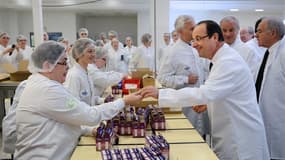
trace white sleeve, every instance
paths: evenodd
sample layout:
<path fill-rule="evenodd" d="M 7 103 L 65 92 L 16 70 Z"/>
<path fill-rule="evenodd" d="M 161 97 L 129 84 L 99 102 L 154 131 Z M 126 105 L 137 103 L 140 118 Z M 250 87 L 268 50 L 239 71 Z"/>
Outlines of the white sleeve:
<path fill-rule="evenodd" d="M 125 104 L 123 99 L 119 99 L 113 102 L 101 104 L 102 105 L 92 106 L 92 107 L 85 103 L 80 101 L 67 91 L 63 88 L 53 87 L 49 89 L 48 94 L 42 100 L 43 103 L 41 107 L 36 108 L 40 113 L 60 122 L 72 125 L 82 125 L 95 126 L 103 120 L 109 120 L 115 116 L 124 108 Z"/>
<path fill-rule="evenodd" d="M 176 75 L 175 72 L 176 71 L 175 66 L 176 65 L 175 62 L 171 61 L 173 60 L 170 54 L 169 56 L 165 62 L 164 62 L 160 68 L 160 69 L 157 79 L 158 77 L 158 80 L 163 86 L 171 88 L 181 88 L 185 86 L 185 84 L 188 84 L 188 76 L 182 75 Z"/>
<path fill-rule="evenodd" d="M 163 89 L 159 90 L 159 106 L 165 107 L 174 106 L 180 107 L 198 105 L 204 104 L 208 104 L 209 102 L 218 101 L 222 99 L 233 92 L 234 88 L 239 85 L 236 83 L 242 83 L 242 81 L 237 78 L 236 74 L 238 74 L 243 71 L 238 70 L 241 67 L 234 67 L 224 70 L 226 65 L 219 66 L 215 64 L 212 69 L 210 74 L 204 85 L 202 85 L 198 88 L 184 88 L 179 90 L 169 89 Z M 239 77 L 242 79 L 242 72 Z"/>
<path fill-rule="evenodd" d="M 13 98 L 13 103 L 9 110 L 8 114 L 3 118 L 2 125 L 2 137 L 3 141 L 2 145 L 3 147 L 3 151 L 7 153 L 14 153 L 16 141 L 17 140 L 16 129 L 16 109 L 18 105 L 20 97 L 24 89 L 26 84 L 26 80 L 19 84 L 15 92 L 15 94 Z"/>

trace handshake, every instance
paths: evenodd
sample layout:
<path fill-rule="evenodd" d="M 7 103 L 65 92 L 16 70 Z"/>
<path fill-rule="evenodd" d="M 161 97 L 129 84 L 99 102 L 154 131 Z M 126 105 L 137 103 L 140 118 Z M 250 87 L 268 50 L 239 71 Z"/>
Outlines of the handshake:
<path fill-rule="evenodd" d="M 123 99 L 125 103 L 125 104 L 130 105 L 134 105 L 141 101 L 144 98 L 148 97 L 152 97 L 157 99 L 158 97 L 158 91 L 159 93 L 158 89 L 153 86 L 148 86 L 143 88 L 138 91 L 128 95 L 124 96 Z"/>

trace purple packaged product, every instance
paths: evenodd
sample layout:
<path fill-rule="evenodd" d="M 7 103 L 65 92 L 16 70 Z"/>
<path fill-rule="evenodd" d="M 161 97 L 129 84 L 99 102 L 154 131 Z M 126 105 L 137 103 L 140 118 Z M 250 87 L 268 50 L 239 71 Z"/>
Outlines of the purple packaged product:
<path fill-rule="evenodd" d="M 102 160 L 112 160 L 112 155 L 110 150 L 102 150 L 101 152 Z"/>

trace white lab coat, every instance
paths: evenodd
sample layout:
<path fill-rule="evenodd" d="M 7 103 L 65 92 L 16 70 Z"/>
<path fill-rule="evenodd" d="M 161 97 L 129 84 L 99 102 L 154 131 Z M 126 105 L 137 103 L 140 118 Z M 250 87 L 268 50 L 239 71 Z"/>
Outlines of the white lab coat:
<path fill-rule="evenodd" d="M 250 40 L 245 43 L 250 47 L 255 50 L 255 53 L 257 53 L 259 60 L 262 61 L 265 51 L 266 53 L 266 48 L 262 47 L 261 48 L 258 44 L 258 42 L 256 38 L 254 38 Z"/>
<path fill-rule="evenodd" d="M 108 55 L 106 67 L 106 71 L 114 71 L 126 74 L 128 73 L 129 57 L 129 56 L 125 51 L 124 49 L 119 49 L 116 51 L 112 48 L 108 50 Z"/>
<path fill-rule="evenodd" d="M 17 69 L 18 67 L 18 65 L 19 61 L 24 60 L 30 60 L 32 52 L 33 52 L 32 48 L 28 46 L 26 46 L 25 49 L 19 48 L 19 51 L 15 49 L 14 50 L 12 54 L 10 59 L 10 63 L 14 65 Z"/>
<path fill-rule="evenodd" d="M 285 101 L 284 97 L 285 91 L 285 35 L 282 40 L 276 43 L 271 47 L 269 49 L 270 54 L 269 55 L 264 72 L 264 76 L 260 92 L 259 103 L 260 108 L 263 115 L 266 131 L 267 138 L 271 159 L 285 159 L 285 137 L 284 139 L 285 131 L 285 116 L 284 118 L 285 110 Z"/>
<path fill-rule="evenodd" d="M 124 48 L 127 53 L 131 56 L 136 49 L 137 47 L 132 45 L 131 47 L 126 46 L 125 48 Z"/>
<path fill-rule="evenodd" d="M 11 63 L 11 56 L 9 56 L 9 53 L 3 54 L 3 51 L 7 48 L 3 47 L 0 43 L 0 64 L 5 63 Z M 0 66 L 0 73 L 6 73 L 6 72 L 2 66 Z"/>
<path fill-rule="evenodd" d="M 104 49 L 108 51 L 108 50 L 112 48 L 111 41 L 110 39 L 103 47 L 104 47 Z M 119 49 L 123 49 L 124 47 L 124 46 L 120 41 L 119 43 Z"/>
<path fill-rule="evenodd" d="M 256 76 L 258 68 L 260 61 L 260 57 L 259 59 L 258 53 L 256 53 L 254 49 L 251 48 L 247 45 L 241 41 L 239 37 L 237 37 L 235 41 L 229 46 L 235 49 L 241 56 L 248 65 L 253 76 L 252 77 L 254 78 Z"/>
<path fill-rule="evenodd" d="M 199 87 L 204 81 L 204 76 L 201 64 L 200 63 L 200 58 L 196 50 L 192 47 L 183 41 L 179 39 L 175 45 L 169 49 L 169 56 L 166 62 L 164 62 L 158 75 L 158 80 L 163 86 L 176 89 L 180 89 L 186 87 Z M 187 118 L 188 118 L 202 136 L 203 135 L 209 134 L 209 119 L 206 111 L 202 113 L 197 113 L 190 107 L 183 106 L 183 112 Z M 197 83 L 193 84 L 188 84 L 188 76 L 193 73 L 199 77 Z"/>
<path fill-rule="evenodd" d="M 135 50 L 130 61 L 129 66 L 130 70 L 136 69 L 139 68 L 148 68 L 153 71 L 154 71 L 155 67 L 155 62 L 153 49 L 150 47 L 148 47 L 148 48 L 143 45 L 141 45 Z"/>
<path fill-rule="evenodd" d="M 16 109 L 18 105 L 20 97 L 26 85 L 27 80 L 24 81 L 22 81 L 18 86 L 15 92 L 15 94 L 13 98 L 13 103 L 9 109 L 9 111 L 5 117 L 3 118 L 2 125 L 2 143 L 3 151 L 7 153 L 14 154 L 16 141 L 17 137 L 16 132 Z"/>
<path fill-rule="evenodd" d="M 96 96 L 95 97 L 94 85 L 88 74 L 86 70 L 81 67 L 80 64 L 76 63 L 75 63 L 73 67 L 70 69 L 68 71 L 65 82 L 64 83 L 65 88 L 68 90 L 76 97 L 80 100 L 90 105 L 101 104 L 103 100 L 100 97 Z"/>
<path fill-rule="evenodd" d="M 257 104 L 254 83 L 249 69 L 238 53 L 225 44 L 215 54 L 212 60 L 213 66 L 208 78 L 205 83 L 198 88 L 184 88 L 179 90 L 169 89 L 163 89 L 159 90 L 159 106 L 189 106 L 203 104 L 208 104 L 208 112 L 211 124 L 212 146 L 214 151 L 221 160 L 268 160 L 269 158 L 265 134 L 265 129 L 261 113 Z"/>
<path fill-rule="evenodd" d="M 38 160 L 38 159 L 65 160 L 69 159 L 78 142 L 78 139 L 81 134 L 81 125 L 97 125 L 101 121 L 110 119 L 117 114 L 124 107 L 124 103 L 122 99 L 117 100 L 113 102 L 91 107 L 84 102 L 80 101 L 64 88 L 61 84 L 46 77 L 40 74 L 34 74 L 29 77 L 25 88 L 21 96 L 18 107 L 16 111 L 16 127 L 17 137 L 15 159 Z"/>
<path fill-rule="evenodd" d="M 96 65 L 92 64 L 89 64 L 88 67 L 88 73 L 94 85 L 95 90 L 94 88 L 95 94 L 97 96 L 101 96 L 103 93 L 107 88 L 108 87 L 112 85 L 117 84 L 123 79 L 123 74 L 121 73 L 112 71 L 108 72 L 104 72 L 98 69 Z"/>

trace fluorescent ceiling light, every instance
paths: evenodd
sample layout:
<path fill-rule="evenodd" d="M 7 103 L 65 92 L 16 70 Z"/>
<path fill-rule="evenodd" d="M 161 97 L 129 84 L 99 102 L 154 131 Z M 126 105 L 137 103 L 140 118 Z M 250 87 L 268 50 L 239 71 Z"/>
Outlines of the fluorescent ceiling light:
<path fill-rule="evenodd" d="M 263 9 L 255 9 L 256 12 L 263 12 L 265 10 Z"/>
<path fill-rule="evenodd" d="M 238 9 L 234 8 L 229 10 L 232 12 L 236 12 L 240 10 Z"/>

